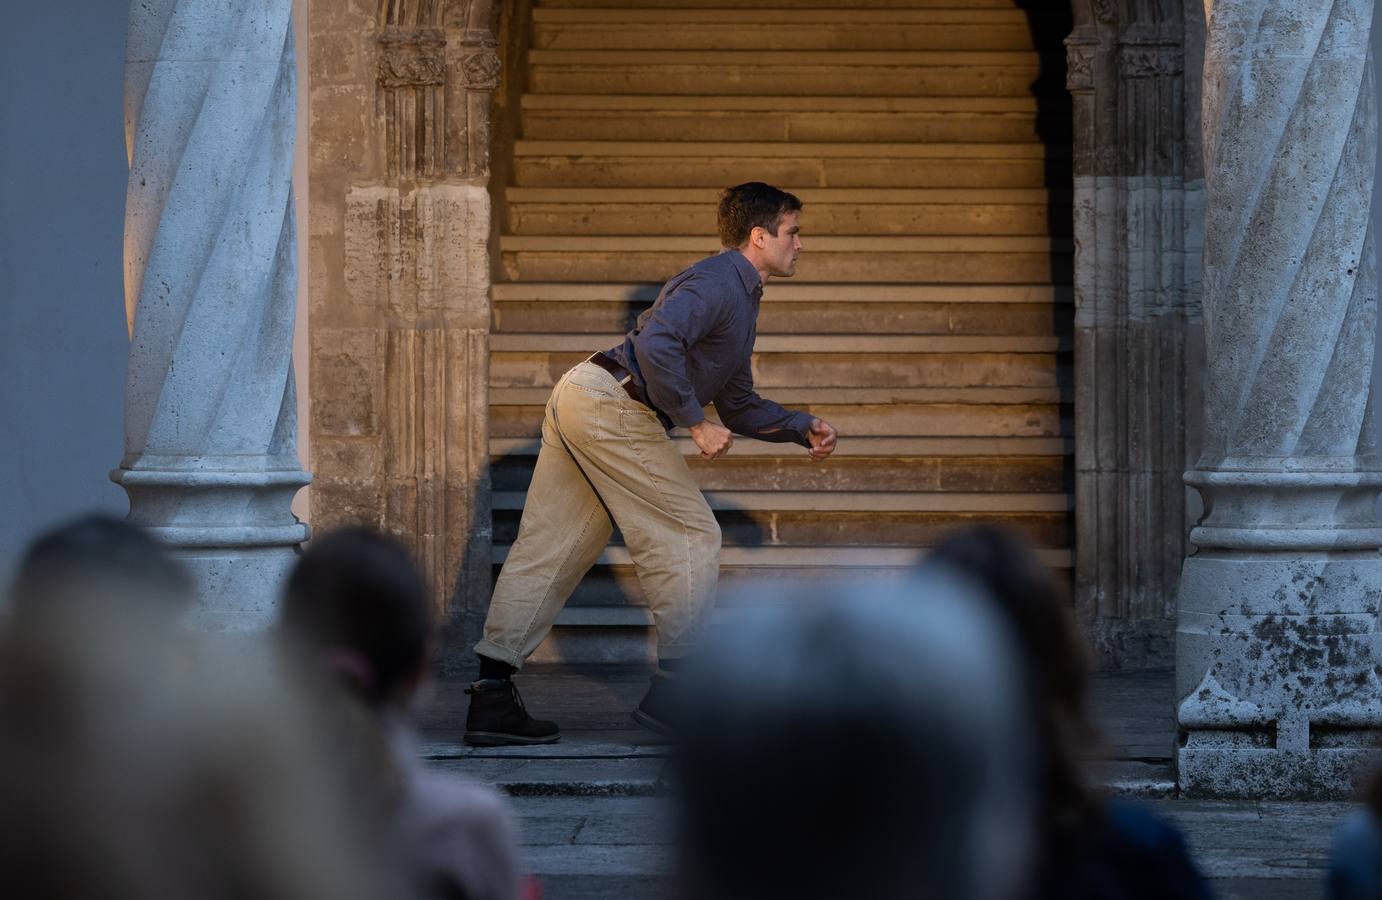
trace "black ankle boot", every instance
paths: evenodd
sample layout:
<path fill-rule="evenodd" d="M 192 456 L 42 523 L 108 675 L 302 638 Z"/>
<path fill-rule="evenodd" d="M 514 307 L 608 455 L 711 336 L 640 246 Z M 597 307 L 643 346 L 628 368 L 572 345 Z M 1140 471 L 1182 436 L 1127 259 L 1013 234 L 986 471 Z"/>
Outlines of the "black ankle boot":
<path fill-rule="evenodd" d="M 554 722 L 535 719 L 528 714 L 515 684 L 509 679 L 484 679 L 473 682 L 466 692 L 471 698 L 466 722 L 465 743 L 475 746 L 495 746 L 515 744 L 549 744 L 560 740 L 559 729 Z"/>
<path fill-rule="evenodd" d="M 665 737 L 676 737 L 676 707 L 679 684 L 677 679 L 659 670 L 652 677 L 649 689 L 638 706 L 632 713 L 633 721 Z"/>

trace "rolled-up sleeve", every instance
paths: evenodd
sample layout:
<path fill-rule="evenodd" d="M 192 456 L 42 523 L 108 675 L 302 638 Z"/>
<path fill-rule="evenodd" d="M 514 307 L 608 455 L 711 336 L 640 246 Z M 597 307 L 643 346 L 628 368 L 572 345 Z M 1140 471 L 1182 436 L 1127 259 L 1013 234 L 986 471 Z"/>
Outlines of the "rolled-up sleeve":
<path fill-rule="evenodd" d="M 688 353 L 716 324 L 722 312 L 721 292 L 693 277 L 679 285 L 656 306 L 633 339 L 634 348 L 649 400 L 677 426 L 690 428 L 706 418 L 688 371 Z"/>
<path fill-rule="evenodd" d="M 775 402 L 762 397 L 754 391 L 750 364 L 746 361 L 729 380 L 724 389 L 713 401 L 722 423 L 735 433 L 767 442 L 794 442 L 810 447 L 810 442 L 807 436 L 813 418 L 809 413 L 789 410 Z"/>

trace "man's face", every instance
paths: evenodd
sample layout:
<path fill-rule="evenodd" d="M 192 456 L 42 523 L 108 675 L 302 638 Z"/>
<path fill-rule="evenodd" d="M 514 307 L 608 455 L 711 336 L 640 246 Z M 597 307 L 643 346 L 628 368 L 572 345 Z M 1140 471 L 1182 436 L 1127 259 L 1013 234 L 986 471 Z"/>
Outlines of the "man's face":
<path fill-rule="evenodd" d="M 765 263 L 770 276 L 789 277 L 794 274 L 797 258 L 802 248 L 800 236 L 799 211 L 790 211 L 783 214 L 778 224 L 776 237 L 764 228 L 754 228 L 751 240 L 760 247 L 760 258 Z"/>

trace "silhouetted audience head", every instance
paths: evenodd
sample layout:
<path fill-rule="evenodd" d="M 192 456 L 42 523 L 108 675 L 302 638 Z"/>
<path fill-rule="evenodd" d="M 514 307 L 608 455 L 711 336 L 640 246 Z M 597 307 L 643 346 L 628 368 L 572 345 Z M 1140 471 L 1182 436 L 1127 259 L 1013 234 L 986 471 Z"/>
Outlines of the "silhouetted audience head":
<path fill-rule="evenodd" d="M 302 716 L 302 701 L 242 646 L 217 649 L 179 628 L 148 628 L 151 618 L 142 607 L 122 615 L 108 603 L 60 608 L 45 623 L 68 626 L 9 630 L 0 649 L 0 880 L 6 895 L 31 900 L 176 900 L 344 898 L 359 900 L 386 895 L 387 888 L 348 829 L 342 793 L 325 774 L 319 743 Z"/>
<path fill-rule="evenodd" d="M 55 616 L 64 618 L 75 609 L 90 611 L 96 605 L 127 611 L 139 607 L 156 616 L 178 616 L 187 609 L 192 585 L 188 574 L 153 537 L 137 525 L 105 514 L 90 514 L 63 524 L 37 537 L 23 556 L 11 588 L 11 611 L 16 625 L 27 626 Z"/>
<path fill-rule="evenodd" d="M 1041 809 L 1045 825 L 1073 825 L 1085 814 L 1091 801 L 1085 787 L 1079 757 L 1088 754 L 1097 738 L 1086 711 L 1090 668 L 1087 653 L 1074 625 L 1069 598 L 1023 536 L 1009 529 L 992 524 L 955 532 L 934 549 L 924 563 L 924 571 L 948 570 L 984 588 L 1000 614 L 1007 620 L 1018 643 L 1031 699 L 1044 772 Z"/>
<path fill-rule="evenodd" d="M 290 577 L 281 609 L 280 627 L 283 634 L 310 655 L 324 659 L 334 671 L 364 702 L 376 706 L 406 703 L 423 675 L 431 639 L 432 616 L 424 583 L 407 550 L 395 540 L 369 529 L 354 527 L 329 533 L 310 542 Z"/>
<path fill-rule="evenodd" d="M 755 609 L 709 634 L 685 676 L 678 727 L 683 743 L 679 764 L 686 876 L 694 898 L 925 898 L 972 900 L 1013 896 L 1028 859 L 1030 811 L 1026 797 L 1025 718 L 1017 697 L 1017 674 L 1006 634 L 981 597 L 954 581 L 937 577 L 926 584 L 902 589 L 860 582 L 830 596 L 825 587 L 802 588 L 772 607 Z"/>
<path fill-rule="evenodd" d="M 1211 895 L 1176 829 L 1139 804 L 1100 795 L 1085 784 L 1082 760 L 1092 757 L 1098 739 L 1085 710 L 1090 665 L 1073 621 L 1067 596 L 1025 540 L 1012 531 L 993 525 L 957 532 L 937 547 L 922 567 L 921 577 L 959 576 L 984 589 L 996 611 L 1009 623 L 1021 655 L 1026 704 L 1032 709 L 1039 769 L 1035 829 L 1042 842 L 1026 895 L 1031 900 L 1078 900 L 1117 897 L 1168 897 L 1203 900 Z"/>

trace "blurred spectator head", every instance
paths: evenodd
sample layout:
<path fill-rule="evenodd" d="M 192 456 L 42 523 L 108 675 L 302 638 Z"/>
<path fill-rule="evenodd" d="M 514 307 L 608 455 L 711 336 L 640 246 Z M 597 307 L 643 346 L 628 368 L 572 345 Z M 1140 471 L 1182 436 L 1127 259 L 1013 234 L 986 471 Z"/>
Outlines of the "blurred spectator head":
<path fill-rule="evenodd" d="M 147 627 L 151 620 L 140 614 L 115 615 L 102 605 L 93 611 L 69 607 L 48 621 L 67 615 L 70 627 L 9 631 L 0 650 L 0 881 L 7 895 L 35 900 L 96 897 L 125 900 L 356 898 L 383 896 L 377 874 L 343 813 L 345 798 L 329 778 L 297 696 L 242 644 L 212 645 L 180 629 Z"/>
<path fill-rule="evenodd" d="M 1012 896 L 1027 867 L 1030 813 L 1026 798 L 1025 721 L 1017 697 L 1017 675 L 1006 634 L 982 598 L 952 579 L 938 577 L 904 589 L 860 582 L 829 596 L 824 587 L 805 588 L 784 602 L 750 611 L 710 634 L 686 674 L 679 725 L 683 743 L 680 763 L 685 862 L 693 898 L 926 898 L 970 900 Z"/>
<path fill-rule="evenodd" d="M 65 523 L 39 536 L 23 555 L 11 591 L 11 611 L 16 625 L 25 626 L 56 618 L 65 620 L 71 614 L 91 613 L 95 607 L 109 607 L 114 613 L 141 611 L 155 617 L 176 617 L 187 609 L 192 585 L 186 570 L 168 555 L 164 547 L 139 526 L 105 514 L 92 514 Z"/>
<path fill-rule="evenodd" d="M 357 527 L 332 532 L 311 541 L 290 577 L 283 602 L 279 627 L 284 636 L 312 659 L 323 660 L 354 693 L 371 706 L 405 705 L 411 697 L 425 672 L 433 618 L 422 578 L 406 549 L 399 542 L 372 530 Z"/>
<path fill-rule="evenodd" d="M 1090 667 L 1084 645 L 1074 626 L 1069 598 L 1025 538 L 1010 529 L 990 524 L 955 532 L 934 549 L 923 564 L 923 572 L 945 571 L 972 581 L 984 589 L 1017 639 L 1036 730 L 1043 782 L 1039 809 L 1045 828 L 1075 826 L 1088 811 L 1092 799 L 1086 789 L 1079 759 L 1098 739 L 1086 711 Z"/>

